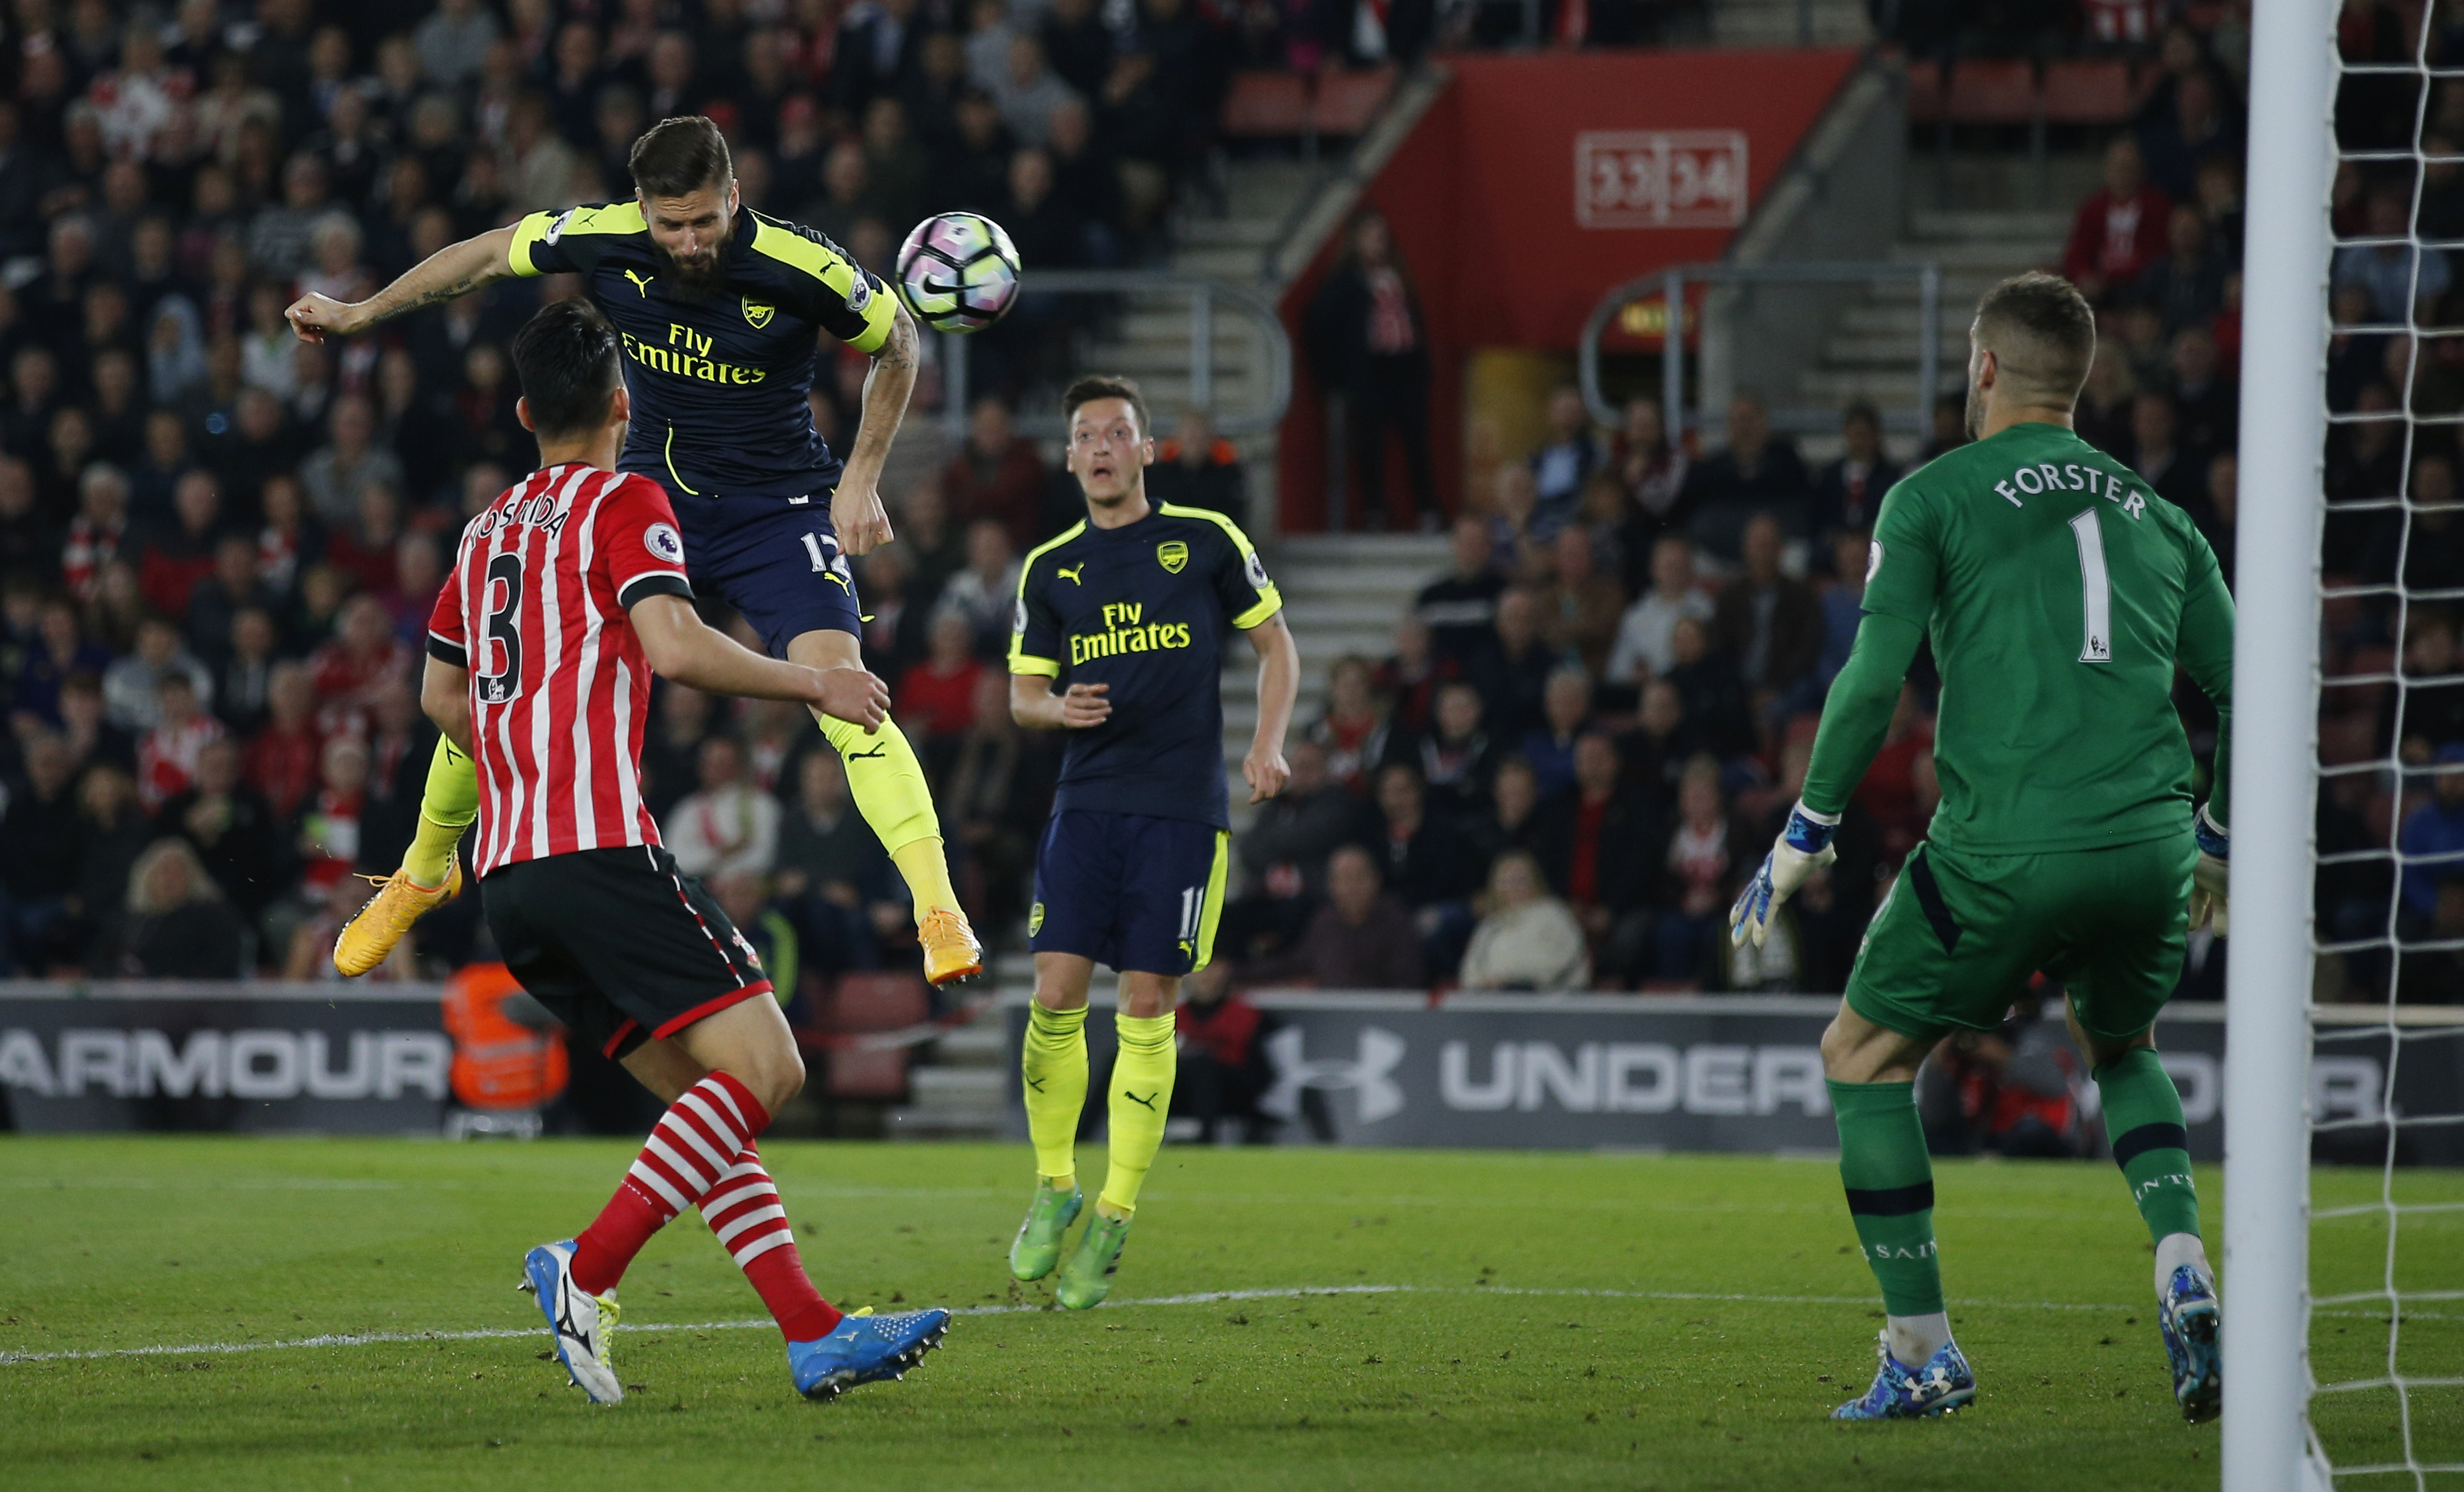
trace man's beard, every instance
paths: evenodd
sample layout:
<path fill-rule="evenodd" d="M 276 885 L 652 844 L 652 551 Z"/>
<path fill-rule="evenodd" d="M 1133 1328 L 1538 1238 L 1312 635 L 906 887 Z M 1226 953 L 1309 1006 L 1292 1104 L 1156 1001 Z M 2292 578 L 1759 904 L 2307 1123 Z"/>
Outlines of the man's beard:
<path fill-rule="evenodd" d="M 689 265 L 672 255 L 653 238 L 649 242 L 661 277 L 669 282 L 671 293 L 688 301 L 703 299 L 722 291 L 728 279 L 725 258 L 733 234 L 712 245 L 707 261 L 699 265 Z"/>

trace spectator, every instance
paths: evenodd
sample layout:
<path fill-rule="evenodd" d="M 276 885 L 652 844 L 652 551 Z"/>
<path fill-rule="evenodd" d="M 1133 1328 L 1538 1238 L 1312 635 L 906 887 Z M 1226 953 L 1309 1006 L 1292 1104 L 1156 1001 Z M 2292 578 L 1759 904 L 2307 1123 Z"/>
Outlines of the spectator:
<path fill-rule="evenodd" d="M 2143 392 L 2133 406 L 2133 470 L 2154 494 L 2183 508 L 2195 518 L 2205 518 L 2205 452 L 2188 450 L 2179 443 L 2176 407 L 2169 394 Z"/>
<path fill-rule="evenodd" d="M 1435 654 L 1431 627 L 1417 615 L 1408 615 L 1397 625 L 1394 652 L 1379 664 L 1372 681 L 1378 695 L 1386 700 L 1391 725 L 1398 731 L 1425 731 L 1433 714 L 1436 690 L 1453 670 L 1453 665 Z"/>
<path fill-rule="evenodd" d="M 1657 976 L 1662 980 L 1701 982 L 1712 968 L 1715 940 L 1724 939 L 1731 872 L 1741 862 L 1721 792 L 1718 765 L 1707 758 L 1699 758 L 1685 769 L 1678 793 L 1678 823 L 1666 845 L 1664 911 L 1657 928 L 1654 952 Z"/>
<path fill-rule="evenodd" d="M 977 682 L 972 728 L 961 742 L 935 800 L 957 827 L 957 840 L 965 854 L 964 873 L 973 892 L 969 905 L 980 925 L 995 925 L 1013 918 L 1028 901 L 1038 843 L 1045 826 L 1059 771 L 1060 748 L 1042 733 L 1022 732 L 1010 713 L 1008 677 L 999 670 L 984 669 Z"/>
<path fill-rule="evenodd" d="M 77 508 L 68 529 L 60 561 L 62 579 L 71 595 L 79 602 L 94 601 L 101 570 L 119 556 L 128 523 L 128 485 L 125 476 L 115 467 L 99 462 L 83 468 L 77 479 Z"/>
<path fill-rule="evenodd" d="M 2237 129 L 2224 107 L 2215 77 L 2203 69 L 2194 69 L 2174 79 L 2172 108 L 2147 121 L 2138 132 L 2147 178 L 2171 202 L 2187 201 L 2194 194 L 2197 163 L 2209 154 L 2238 158 L 2242 152 Z"/>
<path fill-rule="evenodd" d="M 1487 646 L 1470 657 L 1464 672 L 1478 691 L 1495 736 L 1515 741 L 1541 722 L 1541 697 L 1548 677 L 1560 657 L 1542 635 L 1539 599 L 1532 591 L 1517 587 L 1503 592 L 1499 597 L 1494 628 Z"/>
<path fill-rule="evenodd" d="M 794 805 L 779 817 L 776 861 L 782 895 L 802 894 L 807 890 L 852 912 L 865 912 L 869 906 L 887 906 L 902 919 L 908 911 L 888 901 L 890 863 L 877 839 L 856 810 L 847 792 L 844 765 L 834 751 L 808 752 L 800 762 Z"/>
<path fill-rule="evenodd" d="M 324 742 L 319 755 L 316 789 L 303 802 L 297 818 L 297 852 L 303 866 L 300 891 L 311 902 L 321 902 L 336 883 L 348 877 L 359 860 L 362 823 L 368 805 L 371 757 L 366 743 L 356 735 L 332 735 Z"/>
<path fill-rule="evenodd" d="M 2370 320 L 2383 325 L 2435 324 L 2434 306 L 2451 285 L 2451 267 L 2444 250 L 2415 248 L 2411 232 L 2409 197 L 2403 189 L 2391 186 L 2375 189 L 2368 198 L 2364 241 L 2340 248 L 2334 256 L 2332 281 L 2338 289 L 2353 285 L 2367 293 Z"/>
<path fill-rule="evenodd" d="M 1747 517 L 1758 511 L 1782 511 L 1801 516 L 1812 485 L 1801 459 L 1791 442 L 1771 435 L 1766 406 L 1758 394 L 1743 389 L 1730 400 L 1727 422 L 1728 445 L 1703 459 L 1689 470 L 1683 499 L 1691 516 L 1692 538 L 1704 548 L 1727 559 L 1737 556 Z"/>
<path fill-rule="evenodd" d="M 1019 569 L 1004 526 L 987 519 L 978 519 L 967 530 L 968 566 L 950 578 L 935 603 L 935 616 L 955 615 L 962 619 L 970 629 L 978 655 L 988 658 L 1000 656 L 1006 649 L 1019 585 Z"/>
<path fill-rule="evenodd" d="M 2400 931 L 2409 937 L 2424 937 L 2438 912 L 2442 887 L 2464 880 L 2464 741 L 2441 746 L 2433 759 L 2431 798 L 2404 819 L 2398 838 L 2397 852 L 2402 865 Z"/>
<path fill-rule="evenodd" d="M 38 612 L 36 636 L 24 647 L 11 687 L 11 709 L 16 714 L 57 724 L 60 718 L 60 694 L 68 679 L 80 672 L 95 673 L 115 667 L 109 649 L 83 632 L 76 606 L 56 597 L 43 603 Z"/>
<path fill-rule="evenodd" d="M 0 950 L 11 974 L 45 975 L 55 965 L 74 960 L 72 935 L 82 829 L 74 792 L 74 760 L 64 739 L 44 730 L 25 736 L 22 746 L 22 774 L 9 781 L 5 808 L 0 808 Z"/>
<path fill-rule="evenodd" d="M 1272 1028 L 1271 1020 L 1246 1000 L 1230 992 L 1230 964 L 1220 956 L 1188 977 L 1175 1013 L 1179 1047 L 1170 1110 L 1173 1116 L 1197 1120 L 1199 1144 L 1216 1144 L 1221 1125 L 1238 1121 L 1243 1143 L 1264 1143 L 1273 1123 L 1256 1108 L 1274 1081 L 1262 1040 Z"/>
<path fill-rule="evenodd" d="M 1598 954 L 1599 972 L 1622 984 L 1643 976 L 1652 934 L 1652 916 L 1645 906 L 1656 876 L 1655 856 L 1665 837 L 1652 795 L 1626 787 L 1618 748 L 1608 735 L 1593 730 L 1578 736 L 1573 754 L 1572 783 L 1541 805 L 1532 832 L 1532 851 L 1553 889 L 1569 903 Z"/>
<path fill-rule="evenodd" d="M 1021 552 L 1033 545 L 1045 473 L 1033 442 L 1014 432 L 1008 406 L 999 396 L 986 396 L 976 400 L 970 408 L 967 438 L 943 470 L 940 494 L 961 526 L 987 520 L 1001 525 L 1012 548 Z"/>
<path fill-rule="evenodd" d="M 2405 687 L 2382 692 L 2374 745 L 2380 756 L 2392 755 L 2407 768 L 2417 770 L 2431 763 L 2445 747 L 2464 742 L 2464 653 L 2459 653 L 2456 622 L 2451 612 L 2421 604 L 2407 611 L 2401 669 Z"/>
<path fill-rule="evenodd" d="M 1437 656 L 1460 664 L 1466 661 L 1491 639 L 1499 598 L 1506 588 L 1505 577 L 1495 568 L 1488 523 L 1467 516 L 1456 521 L 1452 536 L 1453 570 L 1423 587 L 1416 597 L 1415 615 L 1429 628 L 1431 645 Z"/>
<path fill-rule="evenodd" d="M 317 648 L 309 659 L 319 708 L 327 715 L 325 729 L 357 729 L 388 682 L 412 672 L 413 652 L 395 635 L 390 616 L 377 598 L 363 593 L 343 602 L 333 629 L 333 640 Z"/>
<path fill-rule="evenodd" d="M 975 640 L 967 616 L 956 610 L 937 613 L 930 626 L 930 653 L 924 661 L 903 672 L 895 691 L 897 721 L 942 743 L 953 743 L 973 726 L 975 687 L 985 669 L 972 653 Z"/>
<path fill-rule="evenodd" d="M 1688 615 L 1678 620 L 1670 634 L 1672 665 L 1663 676 L 1674 689 L 1693 741 L 1720 759 L 1735 759 L 1752 752 L 1756 743 L 1753 723 L 1737 664 L 1727 656 L 1711 654 L 1708 627 Z"/>
<path fill-rule="evenodd" d="M 326 525 L 346 525 L 358 518 L 361 494 L 372 483 L 396 494 L 406 490 L 407 481 L 403 463 L 392 450 L 376 443 L 375 412 L 366 399 L 348 395 L 336 400 L 329 420 L 329 443 L 307 456 L 299 465 L 298 476 L 314 515 Z"/>
<path fill-rule="evenodd" d="M 1579 388 L 1562 384 L 1550 394 L 1546 411 L 1550 438 L 1529 459 L 1541 517 L 1554 527 L 1569 522 L 1574 516 L 1583 484 L 1604 463 L 1605 454 L 1593 432 L 1591 419 Z"/>
<path fill-rule="evenodd" d="M 1821 593 L 1823 643 L 1815 673 L 1825 691 L 1848 659 L 1862 617 L 1861 597 L 1870 574 L 1872 544 L 1864 531 L 1849 530 L 1833 535 L 1833 584 Z"/>
<path fill-rule="evenodd" d="M 2063 272 L 2092 301 L 2108 305 L 2116 292 L 2130 287 L 2165 252 L 2171 203 L 2163 192 L 2148 184 L 2140 146 L 2128 137 L 2121 137 L 2106 146 L 2103 187 L 2084 200 L 2077 211 L 2062 258 Z"/>
<path fill-rule="evenodd" d="M 412 37 L 421 73 L 429 84 L 448 89 L 458 88 L 476 80 L 485 63 L 488 52 L 498 36 L 498 26 L 495 16 L 474 0 L 439 0 L 438 8 L 413 31 Z"/>
<path fill-rule="evenodd" d="M 224 737 L 224 725 L 201 707 L 194 685 L 185 673 L 170 672 L 164 675 L 158 688 L 156 720 L 140 742 L 138 753 L 138 790 L 141 803 L 149 814 L 158 811 L 166 801 L 187 791 L 195 776 L 200 753 L 208 743 Z"/>
<path fill-rule="evenodd" d="M 218 735 L 198 751 L 193 780 L 187 790 L 164 801 L 158 816 L 159 827 L 188 842 L 225 897 L 251 920 L 282 889 L 283 854 L 273 812 L 262 797 L 242 779 L 243 755 L 237 741 Z"/>
<path fill-rule="evenodd" d="M 1624 608 L 1624 595 L 1616 581 L 1596 569 L 1593 535 L 1578 525 L 1560 529 L 1552 544 L 1553 583 L 1541 594 L 1545 638 L 1553 651 L 1579 659 L 1585 669 L 1596 672 L 1605 667 Z"/>
<path fill-rule="evenodd" d="M 2237 443 L 2238 387 L 2221 369 L 2214 337 L 2205 326 L 2193 326 L 2177 333 L 2171 343 L 2172 390 L 2181 440 L 2192 450 L 2213 454 L 2232 450 Z"/>
<path fill-rule="evenodd" d="M 1861 400 L 1850 405 L 1842 415 L 1843 456 L 1824 467 L 1814 487 L 1810 518 L 1817 555 L 1827 559 L 1831 537 L 1843 531 L 1870 531 L 1883 496 L 1903 472 L 1883 451 L 1881 416 L 1872 405 Z"/>
<path fill-rule="evenodd" d="M 686 686 L 660 681 L 653 705 L 655 718 L 646 730 L 642 760 L 645 802 L 657 822 L 666 823 L 674 803 L 689 792 L 698 773 L 701 745 L 713 733 L 711 697 Z"/>
<path fill-rule="evenodd" d="M 1329 670 L 1327 710 L 1305 731 L 1305 739 L 1323 753 L 1326 775 L 1344 790 L 1356 794 L 1367 791 L 1367 775 L 1384 756 L 1394 729 L 1369 663 L 1355 654 L 1338 658 Z"/>
<path fill-rule="evenodd" d="M 2155 309 L 2167 338 L 2192 327 L 2204 329 L 2213 320 L 2223 301 L 2223 281 L 2229 266 L 2211 243 L 2206 222 L 2195 207 L 2184 203 L 2173 208 L 2168 218 L 2168 253 L 2144 269 L 2137 284 L 2138 297 Z"/>
<path fill-rule="evenodd" d="M 1344 427 L 1361 518 L 1370 527 L 1381 527 L 1391 509 L 1385 459 L 1390 436 L 1401 445 L 1409 501 L 1422 532 L 1435 532 L 1441 518 L 1431 464 L 1428 405 L 1430 375 L 1425 325 L 1413 279 L 1383 215 L 1368 210 L 1355 217 L 1346 237 L 1344 253 L 1313 297 L 1305 319 L 1304 340 L 1312 366 L 1324 388 L 1344 400 Z"/>
<path fill-rule="evenodd" d="M 1365 804 L 1330 775 L 1327 753 L 1309 738 L 1293 743 L 1288 756 L 1290 774 L 1283 794 L 1260 805 L 1239 846 L 1243 870 L 1254 881 L 1264 881 L 1277 867 L 1289 867 L 1299 874 L 1304 890 L 1313 895 L 1324 890 L 1329 858 L 1339 845 L 1367 839 L 1371 830 Z"/>
<path fill-rule="evenodd" d="M 212 477 L 202 470 L 184 473 L 174 492 L 174 521 L 159 529 L 145 544 L 139 577 L 148 605 L 165 617 L 188 614 L 193 591 L 215 568 L 214 551 L 220 536 L 220 495 Z"/>
<path fill-rule="evenodd" d="M 1531 855 L 1510 850 L 1498 859 L 1489 875 L 1490 911 L 1479 921 L 1462 963 L 1461 984 L 1467 991 L 1507 991 L 1560 992 L 1582 989 L 1591 983 L 1591 962 L 1581 927 L 1569 908 L 1551 895 Z"/>
<path fill-rule="evenodd" d="M 1675 664 L 1673 640 L 1676 624 L 1684 617 L 1707 625 L 1715 614 L 1713 601 L 1697 583 L 1692 545 L 1683 537 L 1669 534 L 1657 540 L 1651 552 L 1651 585 L 1623 614 L 1604 671 L 1610 681 L 1639 684 L 1666 674 Z"/>
<path fill-rule="evenodd" d="M 1823 609 L 1809 586 L 1780 572 L 1782 538 L 1778 521 L 1769 514 L 1757 514 L 1746 526 L 1743 544 L 1744 573 L 1721 591 L 1711 625 L 1712 648 L 1733 662 L 1746 688 L 1761 693 L 1784 697 L 1808 678 L 1819 658 L 1824 635 Z"/>
<path fill-rule="evenodd" d="M 318 725 L 314 676 L 303 663 L 282 662 L 272 668 L 267 691 L 268 719 L 247 744 L 244 776 L 279 818 L 288 820 L 306 799 L 316 782 L 323 750 L 323 735 Z"/>
<path fill-rule="evenodd" d="M 1146 487 L 1153 501 L 1203 509 L 1222 515 L 1241 526 L 1246 523 L 1245 473 L 1233 443 L 1217 435 L 1208 413 L 1192 407 L 1181 414 L 1173 435 L 1158 444 L 1155 462 L 1147 470 Z"/>
<path fill-rule="evenodd" d="M 138 977 L 208 979 L 239 977 L 243 972 L 242 925 L 186 840 L 159 840 L 137 858 L 128 874 L 124 912 L 114 934 L 108 967 L 111 974 Z"/>
<path fill-rule="evenodd" d="M 1240 973 L 1243 982 L 1265 985 L 1299 980 L 1322 990 L 1396 990 L 1423 988 L 1427 984 L 1422 955 L 1411 914 L 1399 901 L 1385 894 L 1375 856 L 1354 843 L 1333 849 L 1325 868 L 1326 904 L 1318 910 L 1296 946 L 1243 966 Z"/>
<path fill-rule="evenodd" d="M 1382 831 L 1375 844 L 1382 848 L 1385 884 L 1413 911 L 1424 943 L 1463 912 L 1463 904 L 1485 876 L 1485 868 L 1473 843 L 1449 824 L 1432 820 L 1427 811 L 1426 791 L 1419 769 L 1407 762 L 1382 766 L 1375 778 L 1375 798 Z"/>
<path fill-rule="evenodd" d="M 1387 760 L 1406 762 L 1415 768 L 1417 781 L 1435 801 L 1436 812 L 1453 822 L 1472 813 L 1484 794 L 1503 749 L 1494 733 L 1485 728 L 1485 710 L 1479 691 L 1467 682 L 1454 681 L 1440 688 L 1429 728 L 1391 747 Z"/>
<path fill-rule="evenodd" d="M 1574 748 L 1590 722 L 1593 701 L 1592 680 L 1579 666 L 1561 666 L 1551 672 L 1544 687 L 1541 723 L 1522 739 L 1519 755 L 1531 768 L 1543 796 L 1565 792 L 1574 785 Z"/>
<path fill-rule="evenodd" d="M 1638 561 L 1666 530 L 1683 527 L 1684 514 L 1678 502 L 1690 468 L 1685 451 L 1667 437 L 1663 412 L 1659 400 L 1639 396 L 1630 401 L 1611 456 L 1620 487 L 1631 504 L 1623 534 L 1631 588 L 1639 588 L 1642 579 Z"/>
<path fill-rule="evenodd" d="M 80 669 L 63 679 L 56 693 L 59 728 L 79 772 L 96 764 L 109 764 L 127 774 L 134 774 L 136 756 L 135 736 L 109 722 L 99 676 Z"/>
<path fill-rule="evenodd" d="M 160 691 L 172 676 L 183 677 L 190 687 L 192 703 L 209 704 L 212 698 L 211 676 L 204 665 L 183 648 L 179 632 L 168 621 L 149 616 L 138 625 L 135 651 L 110 665 L 103 674 L 103 692 L 111 723 L 133 734 L 152 729 L 161 715 Z"/>
<path fill-rule="evenodd" d="M 1050 69 L 1042 41 L 1034 35 L 1013 34 L 1007 45 L 1003 66 L 998 77 L 984 83 L 994 96 L 1004 125 L 1021 143 L 1032 147 L 1042 147 L 1049 138 L 1051 117 L 1056 107 L 1075 98 L 1068 84 Z"/>
<path fill-rule="evenodd" d="M 663 836 L 680 872 L 708 878 L 737 870 L 766 875 L 777 861 L 781 815 L 778 803 L 746 778 L 742 748 L 732 736 L 717 735 L 701 743 L 698 767 L 699 790 L 676 803 Z"/>

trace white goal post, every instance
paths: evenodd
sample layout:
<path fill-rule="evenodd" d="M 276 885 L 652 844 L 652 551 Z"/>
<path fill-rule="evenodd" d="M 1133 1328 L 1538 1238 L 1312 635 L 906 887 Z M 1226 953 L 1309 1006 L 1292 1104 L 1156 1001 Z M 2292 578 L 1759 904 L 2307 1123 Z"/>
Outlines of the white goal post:
<path fill-rule="evenodd" d="M 2256 0 L 2250 77 L 2236 594 L 2225 1100 L 2223 1486 L 2236 1492 L 2294 1492 L 2328 1484 L 2309 1430 L 2309 1120 L 2319 673 L 2328 269 L 2338 0 Z"/>

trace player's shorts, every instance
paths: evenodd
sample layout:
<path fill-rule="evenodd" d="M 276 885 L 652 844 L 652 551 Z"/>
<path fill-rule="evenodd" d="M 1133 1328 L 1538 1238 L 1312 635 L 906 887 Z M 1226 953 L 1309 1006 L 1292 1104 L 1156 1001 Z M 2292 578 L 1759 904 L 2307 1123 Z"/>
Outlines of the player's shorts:
<path fill-rule="evenodd" d="M 661 475 L 684 536 L 689 575 L 696 589 L 721 597 L 749 622 L 772 656 L 784 658 L 789 640 L 810 630 L 834 630 L 862 635 L 854 578 L 829 516 L 830 492 L 819 492 L 801 505 L 781 497 L 686 494 Z"/>
<path fill-rule="evenodd" d="M 1066 810 L 1054 813 L 1039 846 L 1029 931 L 1032 951 L 1075 954 L 1118 970 L 1182 977 L 1203 968 L 1210 959 L 1227 876 L 1229 835 L 1207 822 L 1099 811 Z"/>
<path fill-rule="evenodd" d="M 1913 852 L 1867 932 L 1848 982 L 1847 1004 L 1869 1021 L 1912 1038 L 1927 1039 L 1957 1029 L 1995 1029 L 2038 970 L 2065 984 L 2081 1026 L 2096 1037 L 2122 1042 L 2149 1027 L 2177 985 L 2183 967 L 2191 872 L 2198 849 L 2187 827 L 2180 834 L 2109 848 L 2013 855 L 1973 855 L 1925 843 Z"/>
<path fill-rule="evenodd" d="M 665 848 L 636 845 L 577 851 L 516 863 L 492 872 L 480 883 L 484 912 L 505 964 L 520 984 L 569 1029 L 611 1058 L 620 1058 L 649 1040 L 665 1038 L 747 998 L 771 996 L 773 987 L 756 954 L 697 878 L 682 875 Z"/>

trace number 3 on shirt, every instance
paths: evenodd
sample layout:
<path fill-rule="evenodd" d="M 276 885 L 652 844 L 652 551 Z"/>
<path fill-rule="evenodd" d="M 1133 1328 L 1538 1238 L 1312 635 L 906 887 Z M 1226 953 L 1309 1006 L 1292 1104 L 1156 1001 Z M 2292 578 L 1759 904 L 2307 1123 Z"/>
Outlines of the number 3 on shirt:
<path fill-rule="evenodd" d="M 2091 508 L 2081 512 L 2069 522 L 2076 538 L 2083 587 L 2083 643 L 2079 662 L 2095 664 L 2111 663 L 2110 582 L 2097 510 Z"/>

